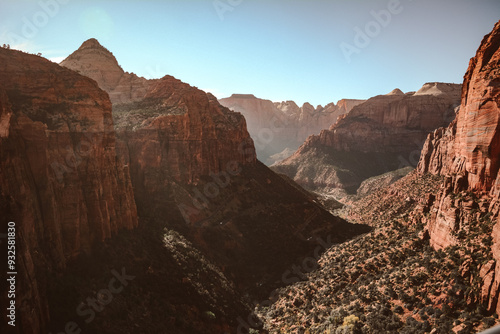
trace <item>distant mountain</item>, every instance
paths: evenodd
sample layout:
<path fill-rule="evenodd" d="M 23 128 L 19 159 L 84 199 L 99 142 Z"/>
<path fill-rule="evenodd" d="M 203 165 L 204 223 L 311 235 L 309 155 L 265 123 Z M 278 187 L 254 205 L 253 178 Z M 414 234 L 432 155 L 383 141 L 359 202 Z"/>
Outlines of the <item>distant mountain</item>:
<path fill-rule="evenodd" d="M 218 100 L 223 106 L 241 113 L 245 116 L 248 126 L 248 130 L 255 144 L 258 159 L 268 165 L 274 164 L 286 151 L 295 151 L 304 141 L 307 137 L 329 127 L 331 124 L 335 123 L 338 117 L 348 112 L 355 106 L 365 101 L 349 99 L 340 100 L 337 104 L 331 103 L 324 107 L 320 106 L 314 107 L 306 102 L 301 108 L 293 101 L 274 103 L 269 100 L 260 99 L 250 94 L 234 94 L 230 97 Z"/>
<path fill-rule="evenodd" d="M 397 89 L 386 95 L 376 96 L 355 107 L 348 113 L 342 116 L 329 129 L 321 131 L 319 135 L 312 135 L 306 141 L 292 156 L 274 165 L 273 170 L 287 175 L 306 188 L 327 193 L 355 193 L 362 181 L 368 178 L 411 165 L 416 166 L 423 143 L 428 133 L 439 127 L 448 125 L 455 115 L 455 109 L 460 103 L 460 84 L 427 83 L 417 92 L 404 93 Z"/>

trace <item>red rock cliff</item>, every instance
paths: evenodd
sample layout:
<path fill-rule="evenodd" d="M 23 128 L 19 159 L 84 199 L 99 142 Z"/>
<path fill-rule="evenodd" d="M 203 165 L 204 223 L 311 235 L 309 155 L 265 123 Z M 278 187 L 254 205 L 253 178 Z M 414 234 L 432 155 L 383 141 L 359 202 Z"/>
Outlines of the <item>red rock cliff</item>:
<path fill-rule="evenodd" d="M 427 223 L 432 245 L 437 249 L 462 242 L 456 233 L 468 224 L 476 225 L 487 224 L 477 219 L 481 213 L 488 213 L 488 220 L 498 221 L 500 181 L 498 174 L 500 162 L 500 21 L 483 40 L 475 56 L 470 62 L 464 80 L 461 105 L 455 121 L 447 128 L 438 129 L 429 135 L 425 144 L 418 167 L 420 173 L 440 174 L 446 177 L 446 182 L 427 208 L 431 213 Z M 483 267 L 481 272 L 484 277 L 483 300 L 491 311 L 500 312 L 500 307 L 498 303 L 500 280 L 500 223 L 497 222 L 493 228 L 493 245 L 491 249 L 494 260 Z M 476 200 L 462 201 L 456 194 L 474 193 Z"/>
<path fill-rule="evenodd" d="M 119 155 L 123 157 L 125 163 L 130 165 L 131 174 L 139 207 L 150 207 L 156 201 L 161 201 L 172 182 L 179 182 L 183 184 L 197 184 L 201 177 L 238 169 L 243 165 L 256 163 L 256 156 L 253 143 L 246 129 L 246 123 L 242 115 L 221 106 L 215 97 L 178 80 L 169 75 L 154 83 L 140 102 L 119 105 L 114 107 L 114 114 L 118 137 L 120 138 Z M 163 207 L 158 203 L 152 207 Z"/>
<path fill-rule="evenodd" d="M 110 237 L 121 229 L 131 229 L 137 225 L 136 209 L 128 169 L 117 162 L 111 107 L 107 94 L 98 88 L 94 81 L 39 57 L 12 50 L 0 49 L 0 207 L 3 219 L 3 230 L 10 219 L 17 225 L 18 315 L 16 330 L 20 333 L 40 333 L 49 317 L 45 294 L 47 271 L 64 269 L 67 261 L 90 249 L 92 244 Z"/>
<path fill-rule="evenodd" d="M 287 174 L 300 184 L 315 190 L 334 192 L 340 188 L 355 191 L 363 179 L 410 165 L 416 166 L 422 145 L 428 133 L 438 127 L 449 124 L 455 115 L 454 109 L 460 104 L 460 84 L 427 83 L 419 91 L 405 94 L 397 89 L 388 94 L 374 97 L 362 104 L 356 106 L 348 113 L 342 116 L 327 130 L 321 131 L 319 135 L 310 136 L 292 156 L 272 167 L 277 171 Z"/>

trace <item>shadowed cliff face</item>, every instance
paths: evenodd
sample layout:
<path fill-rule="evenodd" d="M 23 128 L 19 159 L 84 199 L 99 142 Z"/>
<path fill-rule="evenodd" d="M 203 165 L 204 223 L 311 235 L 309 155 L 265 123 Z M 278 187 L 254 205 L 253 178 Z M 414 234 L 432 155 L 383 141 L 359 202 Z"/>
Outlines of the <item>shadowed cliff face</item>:
<path fill-rule="evenodd" d="M 237 325 L 237 316 L 251 313 L 231 281 L 186 240 L 176 232 L 166 229 L 167 215 L 154 222 L 145 220 L 138 228 L 137 212 L 128 166 L 116 154 L 116 142 L 109 98 L 94 81 L 39 57 L 0 48 L 0 213 L 4 220 L 0 233 L 5 233 L 9 220 L 16 223 L 17 270 L 16 295 L 17 318 L 14 330 L 3 320 L 0 331 L 7 333 L 58 333 L 74 326 L 84 332 L 121 333 L 128 331 L 178 333 L 222 333 Z M 95 318 L 90 317 L 88 299 L 109 288 L 110 280 L 120 276 L 121 287 L 114 279 L 112 301 L 101 311 L 94 311 Z M 1 304 L 7 305 L 6 293 L 1 295 Z M 165 311 L 172 315 L 165 318 Z"/>
<path fill-rule="evenodd" d="M 316 203 L 314 198 L 275 174 L 257 160 L 252 140 L 248 134 L 243 116 L 220 105 L 215 98 L 170 76 L 166 76 L 153 85 L 141 101 L 113 106 L 119 144 L 119 155 L 129 167 L 140 216 L 156 221 L 166 220 L 169 227 L 181 232 L 210 259 L 222 267 L 224 272 L 235 281 L 240 289 L 265 296 L 270 288 L 282 284 L 281 275 L 292 262 L 317 247 L 316 238 L 329 235 L 332 242 L 339 242 L 367 229 L 357 226 L 353 226 L 340 219 L 331 216 Z"/>
<path fill-rule="evenodd" d="M 323 130 L 319 135 L 310 136 L 302 146 L 289 158 L 273 166 L 274 170 L 285 174 L 307 188 L 324 192 L 332 192 L 339 188 L 354 193 L 362 181 L 370 177 L 411 165 L 416 166 L 422 145 L 429 131 L 448 124 L 455 117 L 454 108 L 460 104 L 460 85 L 439 83 L 428 83 L 415 93 L 404 94 L 398 89 L 388 94 L 374 97 L 362 104 L 354 107 L 349 113 L 343 116 L 327 130 Z"/>
<path fill-rule="evenodd" d="M 440 128 L 429 135 L 424 147 L 418 169 L 419 173 L 430 173 L 446 176 L 446 181 L 426 209 L 432 213 L 426 221 L 431 239 L 431 244 L 436 248 L 442 248 L 452 245 L 465 243 L 462 236 L 472 234 L 467 229 L 469 225 L 483 227 L 489 232 L 491 224 L 495 224 L 492 231 L 493 243 L 491 249 L 494 260 L 482 266 L 481 274 L 484 279 L 482 300 L 490 310 L 500 312 L 500 307 L 498 303 L 500 279 L 500 238 L 498 218 L 499 209 L 500 181 L 498 175 L 500 164 L 500 71 L 500 23 L 497 23 L 492 32 L 484 38 L 464 77 L 461 107 L 454 122 L 447 128 Z M 489 237 L 484 233 L 483 237 Z"/>
<path fill-rule="evenodd" d="M 18 313 L 18 330 L 23 333 L 38 333 L 47 322 L 48 314 L 45 291 L 48 273 L 53 270 L 62 270 L 71 259 L 90 250 L 92 244 L 109 238 L 121 229 L 131 229 L 137 226 L 137 214 L 128 170 L 117 162 L 110 102 L 106 93 L 100 90 L 94 81 L 70 71 L 42 58 L 16 51 L 0 49 L 0 184 L 1 210 L 5 225 L 9 219 L 17 224 L 17 263 L 19 284 L 17 297 Z"/>

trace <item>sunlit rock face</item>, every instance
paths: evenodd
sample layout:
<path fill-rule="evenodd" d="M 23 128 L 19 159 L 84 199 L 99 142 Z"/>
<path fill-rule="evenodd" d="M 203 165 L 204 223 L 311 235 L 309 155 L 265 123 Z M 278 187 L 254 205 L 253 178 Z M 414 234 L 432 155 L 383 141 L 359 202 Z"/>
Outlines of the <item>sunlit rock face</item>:
<path fill-rule="evenodd" d="M 79 49 L 74 52 L 59 64 L 73 70 L 96 81 L 100 88 L 108 92 L 110 99 L 113 104 L 120 103 L 125 103 L 142 99 L 149 87 L 155 80 L 148 80 L 142 77 L 139 77 L 133 73 L 125 72 L 118 63 L 112 53 L 105 48 L 95 39 L 89 39 L 82 44 Z"/>
<path fill-rule="evenodd" d="M 419 91 L 405 94 L 397 88 L 388 94 L 374 97 L 363 103 L 354 107 L 350 112 L 342 116 L 327 130 L 321 131 L 319 135 L 310 136 L 306 141 L 292 156 L 273 166 L 274 170 L 284 173 L 303 186 L 323 192 L 334 192 L 339 189 L 355 192 L 362 181 L 370 177 L 411 165 L 416 166 L 420 151 L 428 133 L 438 127 L 448 125 L 455 115 L 455 109 L 460 103 L 460 94 L 461 84 L 427 83 Z"/>
<path fill-rule="evenodd" d="M 431 208 L 433 213 L 428 220 L 428 228 L 431 238 L 431 244 L 436 248 L 442 248 L 460 242 L 455 233 L 478 211 L 489 214 L 489 220 L 497 220 L 499 209 L 500 183 L 498 172 L 500 165 L 500 70 L 500 23 L 497 23 L 492 32 L 484 38 L 474 58 L 471 59 L 464 80 L 461 97 L 461 106 L 456 118 L 447 128 L 441 128 L 428 135 L 418 167 L 419 173 L 430 173 L 446 176 L 446 181 Z M 487 303 L 489 309 L 499 311 L 498 296 L 500 281 L 499 275 L 500 269 L 500 229 L 498 221 L 492 230 L 493 243 L 492 250 L 495 261 L 485 265 L 480 272 L 484 275 L 483 301 Z M 472 192 L 479 199 L 463 203 L 460 198 L 456 199 L 456 194 Z M 477 220 L 476 224 L 486 224 Z"/>

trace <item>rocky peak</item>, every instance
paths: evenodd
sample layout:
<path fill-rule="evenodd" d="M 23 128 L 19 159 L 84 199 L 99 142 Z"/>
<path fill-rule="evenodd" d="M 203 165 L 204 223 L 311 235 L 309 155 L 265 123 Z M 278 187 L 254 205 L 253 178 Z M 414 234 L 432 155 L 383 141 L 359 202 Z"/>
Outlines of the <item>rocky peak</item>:
<path fill-rule="evenodd" d="M 386 94 L 387 96 L 400 95 L 405 95 L 404 92 L 403 92 L 398 88 L 395 89 L 390 92 L 391 93 Z"/>
<path fill-rule="evenodd" d="M 73 70 L 96 81 L 101 89 L 105 90 L 109 94 L 111 102 L 114 104 L 140 100 L 144 95 L 153 80 L 147 80 L 132 73 L 125 73 L 112 53 L 104 47 L 95 39 L 92 38 L 83 43 L 77 50 L 59 64 Z"/>
<path fill-rule="evenodd" d="M 289 101 L 285 101 L 274 104 L 277 106 L 278 110 L 279 109 L 284 113 L 289 115 L 298 113 L 300 108 L 299 107 L 294 101 L 287 100 Z"/>
<path fill-rule="evenodd" d="M 91 49 L 98 49 L 102 51 L 105 51 L 111 54 L 110 52 L 99 43 L 97 39 L 93 38 L 91 38 L 82 43 L 78 50 Z"/>

